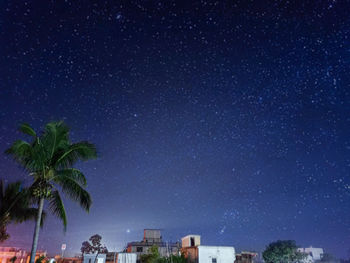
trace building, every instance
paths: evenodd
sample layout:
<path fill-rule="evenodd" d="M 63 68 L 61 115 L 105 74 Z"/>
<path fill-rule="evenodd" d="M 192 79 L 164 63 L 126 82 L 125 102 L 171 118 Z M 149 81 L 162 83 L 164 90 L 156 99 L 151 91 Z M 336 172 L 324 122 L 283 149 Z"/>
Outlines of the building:
<path fill-rule="evenodd" d="M 13 263 L 26 263 L 28 255 L 28 252 L 24 250 L 18 248 L 10 247 L 0 247 L 0 263 L 9 263 L 13 261 L 15 262 Z"/>
<path fill-rule="evenodd" d="M 181 251 L 190 263 L 231 263 L 235 261 L 235 251 L 234 247 L 228 246 L 205 246 L 201 245 L 200 240 L 200 235 L 188 235 L 182 239 L 182 247 Z"/>
<path fill-rule="evenodd" d="M 186 236 L 181 239 L 182 243 L 182 247 L 192 247 L 199 246 L 200 244 L 200 235 L 188 235 Z"/>
<path fill-rule="evenodd" d="M 26 251 L 26 250 L 14 247 L 0 247 L 0 263 L 29 263 L 30 259 L 30 251 Z M 44 251 L 37 251 L 35 259 L 36 260 L 41 256 L 45 256 L 46 258 L 46 252 Z"/>
<path fill-rule="evenodd" d="M 63 257 L 63 259 L 61 255 L 56 255 L 52 261 L 58 263 L 82 263 L 83 259 L 80 255 L 80 257 Z"/>
<path fill-rule="evenodd" d="M 311 246 L 312 247 L 306 248 L 298 248 L 298 251 L 306 254 L 308 256 L 304 260 L 305 263 L 312 263 L 318 260 L 321 260 L 323 256 L 324 252 L 322 248 L 315 248 Z"/>
<path fill-rule="evenodd" d="M 90 253 L 88 254 L 84 253 L 83 256 L 83 263 L 106 263 L 106 254 Z"/>
<path fill-rule="evenodd" d="M 241 253 L 237 254 L 236 253 L 236 258 L 234 262 L 237 263 L 254 263 L 257 258 L 258 254 L 254 252 L 252 252 L 242 251 Z"/>
<path fill-rule="evenodd" d="M 180 251 L 181 246 L 180 243 L 165 242 L 162 240 L 161 231 L 160 229 L 145 229 L 144 232 L 143 240 L 141 241 L 132 242 L 128 243 L 126 248 L 125 251 L 127 253 L 135 253 L 137 256 L 137 261 L 139 261 L 141 257 L 141 255 L 147 254 L 149 253 L 149 249 L 153 246 L 157 246 L 158 248 L 159 253 L 161 257 L 166 257 L 172 254 L 178 254 Z"/>
<path fill-rule="evenodd" d="M 143 241 L 146 242 L 154 243 L 158 243 L 162 242 L 161 230 L 159 229 L 144 229 L 144 236 Z"/>
<path fill-rule="evenodd" d="M 137 254 L 135 253 L 118 253 L 117 256 L 117 263 L 136 263 L 137 261 Z"/>
<path fill-rule="evenodd" d="M 137 259 L 137 254 L 135 253 L 126 253 L 112 252 L 108 252 L 106 255 L 106 262 L 104 263 L 136 263 Z"/>
<path fill-rule="evenodd" d="M 106 263 L 116 263 L 117 261 L 117 252 L 107 252 L 106 257 Z"/>

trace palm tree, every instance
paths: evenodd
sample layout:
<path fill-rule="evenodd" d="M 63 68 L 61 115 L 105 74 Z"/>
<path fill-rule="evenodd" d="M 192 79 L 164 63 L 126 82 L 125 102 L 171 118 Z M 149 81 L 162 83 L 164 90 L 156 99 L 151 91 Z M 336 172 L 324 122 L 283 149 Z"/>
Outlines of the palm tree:
<path fill-rule="evenodd" d="M 62 122 L 51 122 L 46 125 L 42 134 L 38 136 L 34 129 L 27 124 L 20 125 L 20 131 L 25 134 L 31 136 L 31 142 L 20 140 L 15 141 L 6 153 L 11 155 L 29 174 L 34 179 L 30 188 L 32 194 L 37 201 L 38 205 L 38 211 L 33 240 L 30 263 L 34 263 L 38 241 L 40 222 L 45 199 L 49 201 L 49 209 L 63 222 L 64 230 L 66 230 L 67 222 L 66 212 L 61 198 L 60 191 L 64 193 L 69 198 L 79 203 L 82 208 L 88 212 L 92 202 L 89 193 L 84 189 L 86 185 L 86 179 L 82 172 L 72 167 L 79 160 L 84 161 L 98 157 L 96 149 L 94 145 L 86 141 L 75 143 L 71 143 L 69 139 L 69 128 Z"/>
<path fill-rule="evenodd" d="M 35 219 L 38 211 L 36 208 L 32 208 L 31 205 L 30 193 L 28 189 L 22 187 L 22 183 L 18 181 L 14 183 L 9 184 L 5 187 L 3 180 L 0 180 L 0 243 L 8 239 L 9 235 L 7 232 L 7 225 L 10 223 L 20 223 L 27 220 Z M 45 216 L 45 214 L 42 215 Z"/>

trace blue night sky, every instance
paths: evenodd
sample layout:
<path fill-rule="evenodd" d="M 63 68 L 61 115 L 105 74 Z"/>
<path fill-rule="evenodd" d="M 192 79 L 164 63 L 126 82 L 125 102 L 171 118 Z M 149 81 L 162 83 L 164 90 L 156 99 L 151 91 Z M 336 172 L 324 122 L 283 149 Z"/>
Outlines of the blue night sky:
<path fill-rule="evenodd" d="M 50 120 L 63 120 L 72 128 L 72 141 L 89 140 L 97 145 L 100 155 L 97 160 L 77 165 L 86 175 L 93 202 L 90 214 L 86 214 L 75 204 L 67 200 L 68 228 L 64 235 L 61 221 L 50 216 L 40 235 L 38 248 L 59 254 L 61 244 L 66 242 L 68 255 L 78 253 L 82 242 L 95 233 L 100 233 L 109 250 L 120 250 L 127 241 L 141 240 L 144 228 L 162 228 L 164 239 L 175 241 L 188 234 L 200 234 L 204 245 L 232 245 L 237 249 L 261 251 L 270 242 L 280 239 L 293 239 L 301 246 L 323 247 L 326 251 L 340 257 L 349 257 L 350 240 L 350 1 L 333 0 L 297 1 L 144 1 L 2 0 L 0 6 L 0 152 L 4 151 L 13 141 L 22 137 L 16 130 L 20 122 L 28 122 L 39 131 Z M 34 222 L 24 224 L 10 226 L 11 239 L 4 244 L 30 248 Z M 31 178 L 8 157 L 0 154 L 0 176 L 10 182 L 21 179 L 28 185 Z"/>

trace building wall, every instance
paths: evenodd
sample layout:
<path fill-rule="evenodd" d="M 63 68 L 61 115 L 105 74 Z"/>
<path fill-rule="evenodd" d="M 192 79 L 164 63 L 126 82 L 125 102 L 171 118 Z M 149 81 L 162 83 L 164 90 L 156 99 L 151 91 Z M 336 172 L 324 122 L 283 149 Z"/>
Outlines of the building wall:
<path fill-rule="evenodd" d="M 190 263 L 198 263 L 198 247 L 183 247 L 181 250 L 181 252 L 185 257 L 188 261 Z"/>
<path fill-rule="evenodd" d="M 9 263 L 11 258 L 16 257 L 17 257 L 15 263 L 22 263 L 26 262 L 28 255 L 28 254 L 26 251 L 8 247 L 2 247 L 0 251 L 0 263 Z"/>
<path fill-rule="evenodd" d="M 117 256 L 117 263 L 136 263 L 137 259 L 137 254 L 135 253 L 118 253 Z"/>
<path fill-rule="evenodd" d="M 235 261 L 235 251 L 234 247 L 213 246 L 198 246 L 198 263 L 231 263 Z"/>
<path fill-rule="evenodd" d="M 253 252 L 243 252 L 239 254 L 236 254 L 236 256 L 235 263 L 253 263 L 256 258 L 257 260 L 257 253 Z"/>
<path fill-rule="evenodd" d="M 137 261 L 139 261 L 141 257 L 141 255 L 148 254 L 149 254 L 149 250 L 152 246 L 156 246 L 158 247 L 158 251 L 161 257 L 163 257 L 171 255 L 171 254 L 178 255 L 181 246 L 179 243 L 165 242 L 162 241 L 161 232 L 161 230 L 157 229 L 144 229 L 144 236 L 142 241 L 130 242 L 127 245 L 127 247 L 125 251 L 128 253 L 135 253 L 137 256 Z"/>
<path fill-rule="evenodd" d="M 177 255 L 180 250 L 179 246 L 173 245 L 166 246 L 166 244 L 164 243 L 158 244 L 156 243 L 152 244 L 140 243 L 136 245 L 129 245 L 127 248 L 127 253 L 135 253 L 140 259 L 140 255 L 147 254 L 150 252 L 148 250 L 154 245 L 158 247 L 158 251 L 161 257 L 163 257 L 168 256 L 172 254 Z"/>
<path fill-rule="evenodd" d="M 322 248 L 317 248 L 309 247 L 311 248 L 306 248 L 305 247 L 304 252 L 310 254 L 312 256 L 313 260 L 320 260 L 322 257 L 324 252 Z"/>
<path fill-rule="evenodd" d="M 188 262 L 193 263 L 233 263 L 235 260 L 235 251 L 234 247 L 212 246 L 199 246 L 195 247 L 185 247 L 181 249 L 181 251 L 188 260 Z"/>
<path fill-rule="evenodd" d="M 146 242 L 162 242 L 161 231 L 162 230 L 156 229 L 144 229 L 144 239 L 142 239 Z"/>
<path fill-rule="evenodd" d="M 308 262 L 316 262 L 314 261 L 322 259 L 324 252 L 322 248 L 318 248 L 311 247 L 307 248 L 299 248 L 298 251 L 301 252 L 306 253 L 308 255 L 306 259 L 303 261 Z"/>
<path fill-rule="evenodd" d="M 11 258 L 16 257 L 15 263 L 29 263 L 30 259 L 30 252 L 25 250 L 13 247 L 0 247 L 0 263 L 10 263 Z M 46 252 L 40 251 L 39 250 L 36 254 L 35 260 L 42 256 L 42 255 L 46 257 Z"/>
<path fill-rule="evenodd" d="M 182 247 L 190 247 L 192 246 L 191 242 L 191 239 L 194 239 L 194 244 L 193 246 L 199 246 L 200 244 L 200 235 L 188 235 L 181 239 L 182 241 Z"/>
<path fill-rule="evenodd" d="M 117 252 L 108 252 L 106 255 L 106 263 L 115 263 L 117 262 L 117 258 L 118 254 Z"/>
<path fill-rule="evenodd" d="M 80 257 L 66 257 L 62 258 L 61 256 L 55 256 L 55 259 L 54 260 L 58 263 L 82 263 L 83 259 Z"/>
<path fill-rule="evenodd" d="M 94 253 L 96 254 L 83 254 L 83 263 L 105 263 L 106 261 L 106 254 L 100 254 Z M 97 259 L 96 257 L 97 254 Z"/>

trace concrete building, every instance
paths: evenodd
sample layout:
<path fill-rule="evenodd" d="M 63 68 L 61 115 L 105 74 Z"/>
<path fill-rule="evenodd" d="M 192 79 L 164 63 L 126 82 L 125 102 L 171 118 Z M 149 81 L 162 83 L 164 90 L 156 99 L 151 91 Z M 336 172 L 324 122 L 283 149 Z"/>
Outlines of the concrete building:
<path fill-rule="evenodd" d="M 190 263 L 231 263 L 235 261 L 235 251 L 234 247 L 228 246 L 205 246 L 201 245 L 200 240 L 200 235 L 188 235 L 182 239 L 182 247 L 181 251 Z"/>
<path fill-rule="evenodd" d="M 63 257 L 63 259 L 61 255 L 56 255 L 53 259 L 48 262 L 53 263 L 53 262 L 60 263 L 82 263 L 83 259 L 80 255 L 80 257 Z"/>
<path fill-rule="evenodd" d="M 12 263 L 10 262 L 17 263 L 29 263 L 30 257 L 30 251 L 26 251 L 26 250 L 14 247 L 0 247 L 0 263 Z M 44 251 L 37 251 L 35 259 L 36 260 L 41 256 L 45 256 L 46 258 L 46 252 Z"/>
<path fill-rule="evenodd" d="M 10 263 L 12 258 L 13 260 L 15 256 L 16 258 L 15 263 L 26 263 L 28 255 L 28 252 L 24 250 L 18 248 L 10 247 L 0 247 L 0 263 Z"/>
<path fill-rule="evenodd" d="M 106 263 L 116 263 L 117 261 L 117 257 L 118 253 L 116 252 L 107 252 L 106 257 Z"/>
<path fill-rule="evenodd" d="M 199 246 L 200 244 L 200 235 L 188 235 L 186 236 L 181 239 L 182 243 L 182 247 L 192 247 Z"/>
<path fill-rule="evenodd" d="M 136 263 L 137 261 L 137 254 L 135 253 L 118 253 L 117 256 L 117 263 Z"/>
<path fill-rule="evenodd" d="M 254 252 L 252 252 L 242 251 L 241 253 L 237 254 L 236 253 L 236 258 L 234 262 L 237 263 L 254 263 L 257 258 L 258 254 Z"/>
<path fill-rule="evenodd" d="M 106 263 L 106 254 L 100 254 L 94 253 L 88 254 L 84 253 L 83 256 L 83 263 Z"/>
<path fill-rule="evenodd" d="M 157 243 L 162 242 L 161 230 L 159 229 L 144 229 L 144 236 L 143 240 L 144 242 Z"/>
<path fill-rule="evenodd" d="M 312 247 L 306 248 L 298 248 L 298 251 L 303 253 L 307 254 L 307 256 L 304 260 L 305 263 L 312 263 L 318 260 L 321 260 L 323 256 L 324 252 L 322 248 L 315 248 L 311 246 Z"/>
<path fill-rule="evenodd" d="M 165 257 L 170 255 L 173 254 L 178 254 L 180 250 L 181 246 L 180 243 L 164 242 L 161 235 L 161 230 L 157 229 L 145 229 L 144 232 L 143 240 L 141 241 L 131 242 L 127 244 L 127 249 L 126 247 L 125 252 L 130 253 L 135 253 L 137 256 L 137 261 L 139 261 L 141 256 L 142 255 L 147 254 L 149 253 L 149 249 L 153 246 L 157 246 L 158 248 L 159 253 L 161 257 Z"/>

